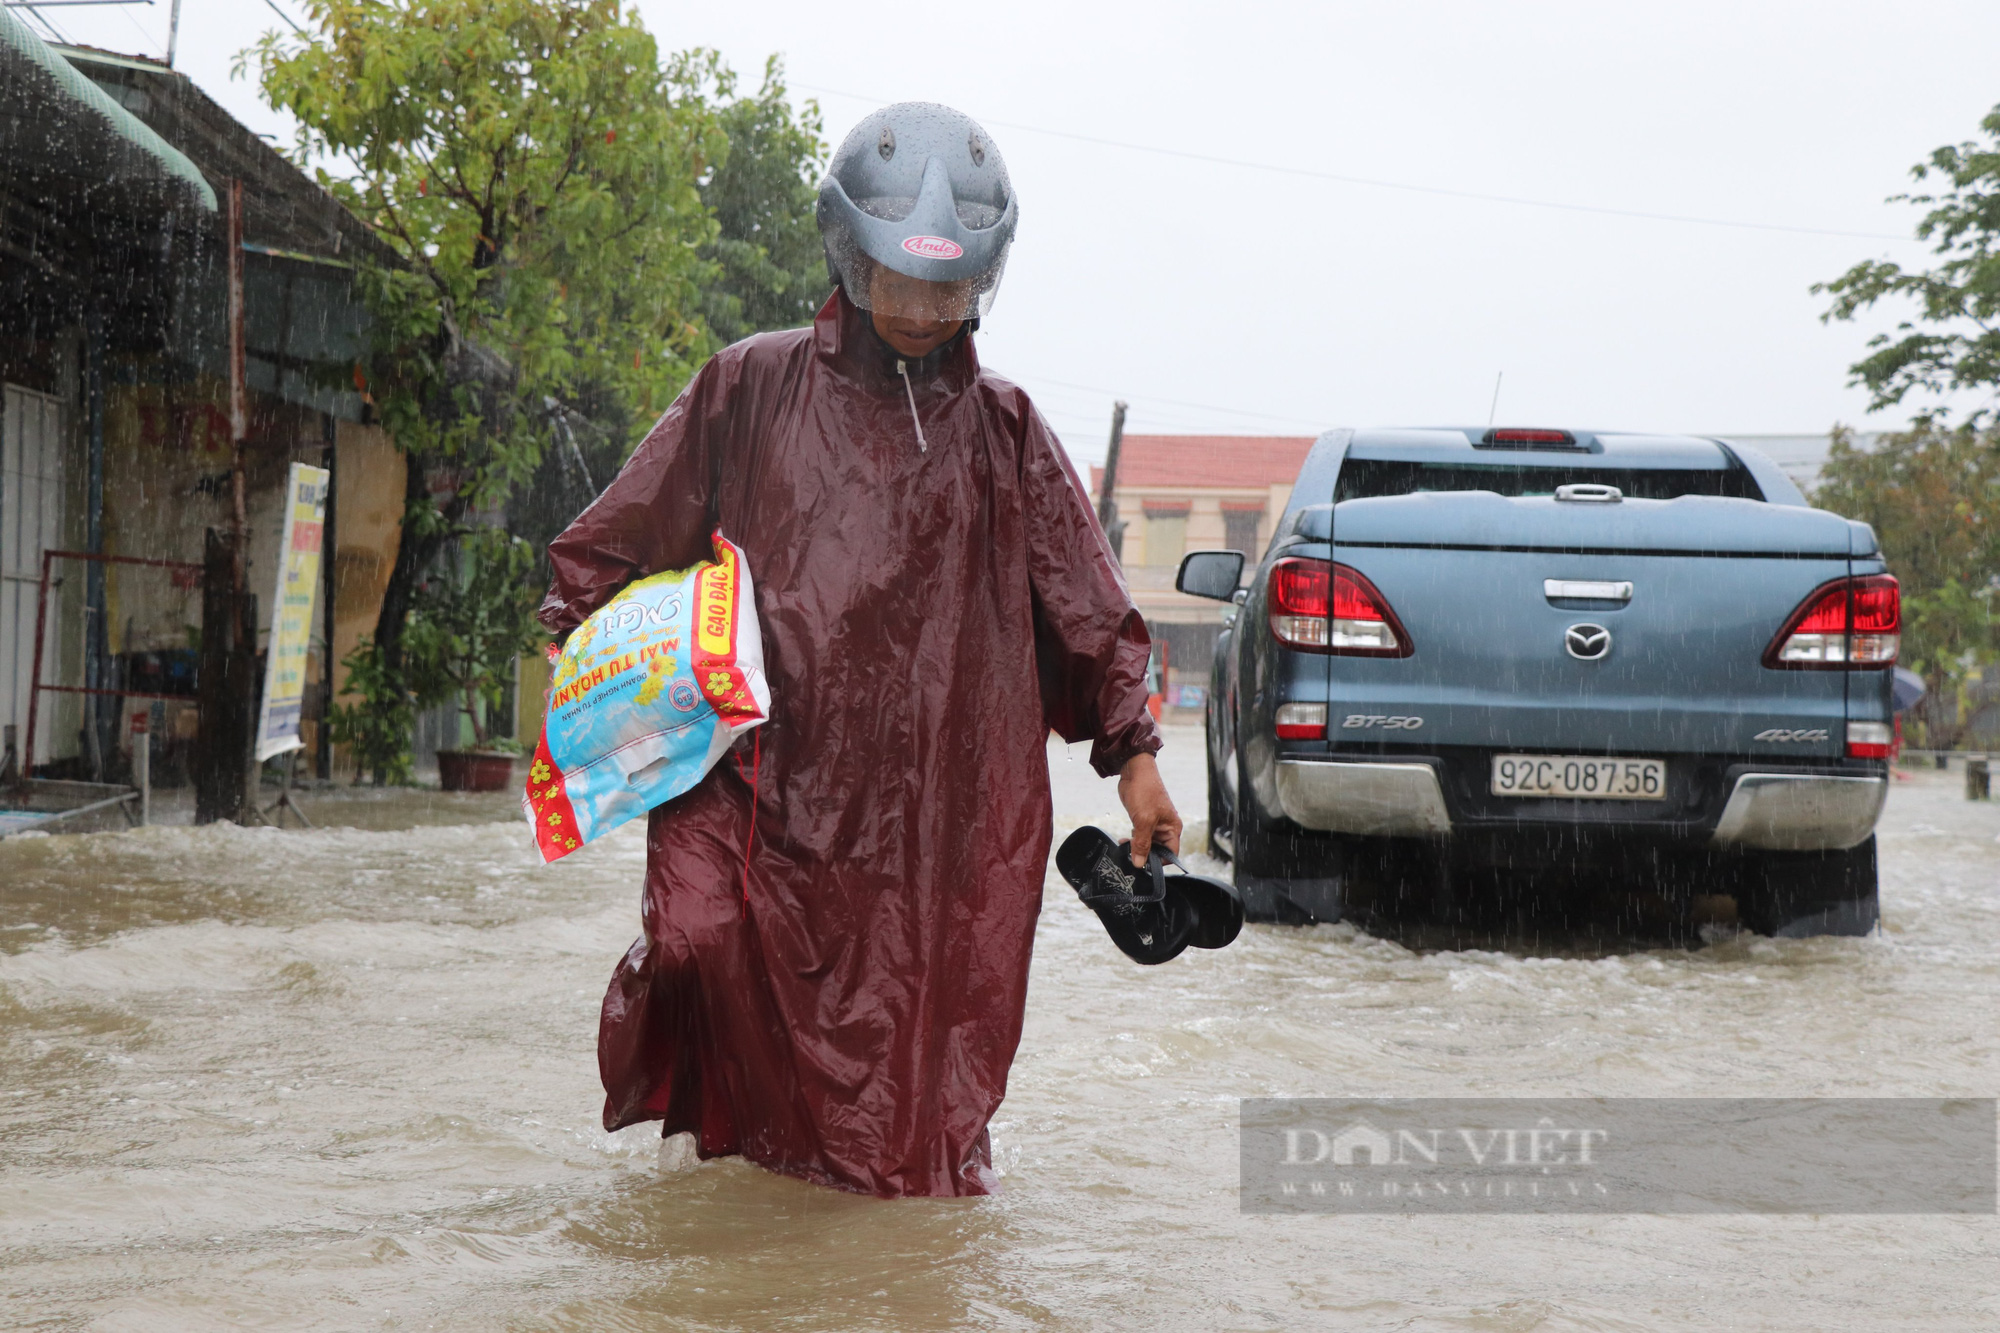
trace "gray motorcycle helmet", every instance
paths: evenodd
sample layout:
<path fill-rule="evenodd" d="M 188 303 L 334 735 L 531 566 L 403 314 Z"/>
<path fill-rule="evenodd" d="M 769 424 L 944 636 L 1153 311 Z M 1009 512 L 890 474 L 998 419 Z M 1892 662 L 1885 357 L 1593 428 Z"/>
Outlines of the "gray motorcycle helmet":
<path fill-rule="evenodd" d="M 986 132 L 969 116 L 936 103 L 907 102 L 886 107 L 865 118 L 845 137 L 819 187 L 816 214 L 831 276 L 860 308 L 934 319 L 976 319 L 987 314 L 1001 278 L 1017 222 L 1017 204 L 1001 154 Z M 882 276 L 882 268 L 929 285 L 921 287 Z"/>

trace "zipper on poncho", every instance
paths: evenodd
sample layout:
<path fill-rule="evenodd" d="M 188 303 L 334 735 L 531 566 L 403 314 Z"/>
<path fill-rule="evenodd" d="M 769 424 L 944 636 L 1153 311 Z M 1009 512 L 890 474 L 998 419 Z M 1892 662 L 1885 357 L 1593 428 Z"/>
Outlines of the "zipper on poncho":
<path fill-rule="evenodd" d="M 913 387 L 904 360 L 898 359 L 896 363 L 897 372 L 902 376 L 918 444 L 921 453 L 927 454 L 927 445 L 914 399 Z"/>

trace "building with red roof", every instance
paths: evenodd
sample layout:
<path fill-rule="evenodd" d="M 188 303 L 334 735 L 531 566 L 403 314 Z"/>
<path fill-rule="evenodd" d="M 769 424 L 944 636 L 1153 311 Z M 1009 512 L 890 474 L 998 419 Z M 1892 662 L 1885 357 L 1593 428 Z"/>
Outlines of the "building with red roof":
<path fill-rule="evenodd" d="M 1232 549 L 1244 551 L 1254 563 L 1272 538 L 1274 525 L 1285 508 L 1298 471 L 1315 440 L 1303 436 L 1133 435 L 1123 437 L 1114 496 L 1124 528 L 1122 557 L 1128 584 L 1167 660 L 1168 702 L 1195 706 L 1200 698 L 1183 690 L 1205 685 L 1223 607 L 1217 602 L 1183 596 L 1172 589 L 1181 557 L 1193 550 Z M 1091 468 L 1093 502 L 1102 491 L 1102 467 Z"/>

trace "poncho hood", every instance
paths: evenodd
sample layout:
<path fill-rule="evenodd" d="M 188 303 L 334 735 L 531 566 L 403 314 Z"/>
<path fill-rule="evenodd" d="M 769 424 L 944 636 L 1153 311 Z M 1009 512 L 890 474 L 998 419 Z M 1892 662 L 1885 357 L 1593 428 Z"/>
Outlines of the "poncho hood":
<path fill-rule="evenodd" d="M 923 358 L 905 358 L 875 332 L 870 315 L 853 304 L 843 288 L 837 288 L 818 312 L 812 327 L 813 346 L 818 356 L 837 372 L 858 385 L 883 393 L 902 394 L 902 381 L 895 365 L 902 360 L 912 380 L 945 391 L 959 391 L 975 383 L 981 372 L 970 321 L 963 324 L 957 334 Z"/>

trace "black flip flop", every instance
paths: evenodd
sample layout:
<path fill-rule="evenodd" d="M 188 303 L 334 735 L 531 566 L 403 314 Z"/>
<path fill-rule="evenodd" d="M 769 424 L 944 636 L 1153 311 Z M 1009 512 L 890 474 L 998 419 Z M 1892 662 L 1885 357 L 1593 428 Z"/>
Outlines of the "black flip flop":
<path fill-rule="evenodd" d="M 1129 842 L 1116 843 L 1100 829 L 1086 825 L 1073 832 L 1056 852 L 1057 868 L 1082 901 L 1097 914 L 1120 951 L 1145 966 L 1168 962 L 1190 945 L 1212 949 L 1227 946 L 1239 933 L 1244 914 L 1232 888 L 1209 878 L 1189 874 L 1174 854 L 1155 847 L 1144 872 L 1130 864 Z M 1165 867 L 1169 862 L 1183 873 L 1167 877 Z"/>
<path fill-rule="evenodd" d="M 1182 873 L 1164 878 L 1168 894 L 1185 894 L 1194 906 L 1198 925 L 1188 941 L 1194 948 L 1219 949 L 1232 943 L 1240 933 L 1244 920 L 1242 903 L 1231 883 L 1191 873 L 1172 854 L 1165 854 Z"/>

